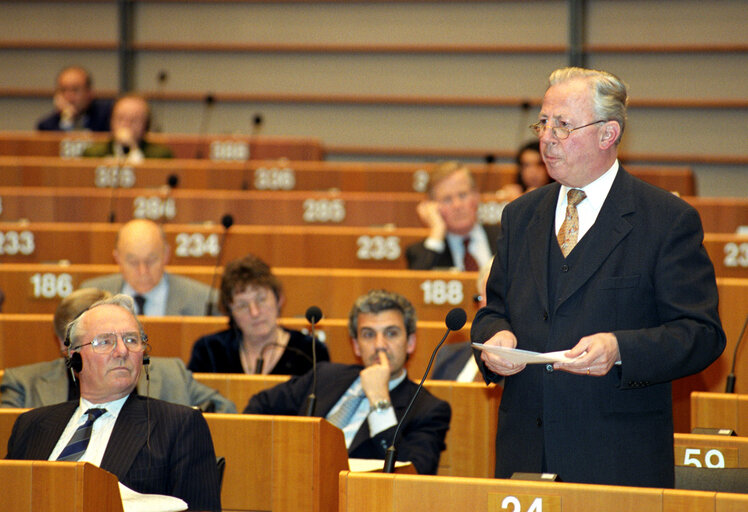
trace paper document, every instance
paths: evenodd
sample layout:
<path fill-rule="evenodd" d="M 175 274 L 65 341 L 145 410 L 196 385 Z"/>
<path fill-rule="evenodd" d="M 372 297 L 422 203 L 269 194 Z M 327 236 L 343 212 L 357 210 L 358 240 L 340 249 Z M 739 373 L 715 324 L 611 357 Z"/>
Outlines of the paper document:
<path fill-rule="evenodd" d="M 529 351 L 520 349 L 496 346 L 491 346 L 478 343 L 471 343 L 474 348 L 495 354 L 513 363 L 523 364 L 535 364 L 559 362 L 571 362 L 575 360 L 564 356 L 566 350 L 544 353 Z"/>
<path fill-rule="evenodd" d="M 183 511 L 188 509 L 187 503 L 180 499 L 172 496 L 139 493 L 129 488 L 121 483 L 119 483 L 120 492 L 123 505 L 124 512 L 176 512 Z"/>

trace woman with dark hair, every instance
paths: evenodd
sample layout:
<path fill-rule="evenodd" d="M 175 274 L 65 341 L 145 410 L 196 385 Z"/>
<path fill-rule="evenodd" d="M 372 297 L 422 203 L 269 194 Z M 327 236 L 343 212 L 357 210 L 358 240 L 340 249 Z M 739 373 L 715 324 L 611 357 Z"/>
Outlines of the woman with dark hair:
<path fill-rule="evenodd" d="M 284 300 L 282 285 L 265 262 L 250 254 L 240 259 L 229 262 L 225 267 L 220 290 L 220 307 L 229 318 L 229 329 L 201 337 L 194 344 L 188 368 L 195 372 L 302 375 L 312 368 L 312 338 L 299 331 L 290 330 L 278 325 L 278 319 Z M 316 356 L 318 361 L 329 361 L 329 356 L 326 346 L 316 339 Z"/>
<path fill-rule="evenodd" d="M 506 202 L 510 202 L 525 193 L 541 187 L 554 181 L 549 175 L 542 158 L 540 151 L 539 142 L 536 140 L 527 143 L 520 148 L 517 153 L 515 159 L 517 166 L 517 179 L 516 183 L 506 185 L 496 192 L 497 198 Z"/>

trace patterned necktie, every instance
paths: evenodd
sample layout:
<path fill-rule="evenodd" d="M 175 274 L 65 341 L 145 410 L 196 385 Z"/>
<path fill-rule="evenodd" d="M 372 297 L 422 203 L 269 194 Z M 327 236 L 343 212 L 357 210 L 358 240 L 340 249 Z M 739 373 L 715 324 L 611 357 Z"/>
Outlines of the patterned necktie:
<path fill-rule="evenodd" d="M 133 297 L 136 304 L 137 310 L 137 314 L 139 315 L 143 315 L 144 313 L 144 306 L 146 299 L 144 296 L 138 294 Z"/>
<path fill-rule="evenodd" d="M 342 429 L 350 422 L 365 396 L 362 391 L 360 394 L 348 396 L 335 413 L 327 417 L 327 421 L 341 429 Z"/>
<path fill-rule="evenodd" d="M 88 418 L 85 423 L 77 428 L 72 437 L 60 454 L 57 459 L 59 461 L 78 461 L 85 452 L 89 443 L 93 424 L 100 416 L 106 412 L 106 409 L 96 408 L 91 408 L 86 411 Z"/>
<path fill-rule="evenodd" d="M 579 221 L 578 216 L 577 205 L 587 196 L 581 189 L 569 189 L 567 195 L 567 206 L 565 218 L 558 233 L 557 238 L 560 247 L 564 257 L 567 257 L 577 243 L 578 239 Z"/>
<path fill-rule="evenodd" d="M 464 251 L 464 271 L 477 271 L 479 268 L 477 262 L 473 256 L 469 251 L 468 248 L 471 238 L 467 237 L 463 239 Z"/>

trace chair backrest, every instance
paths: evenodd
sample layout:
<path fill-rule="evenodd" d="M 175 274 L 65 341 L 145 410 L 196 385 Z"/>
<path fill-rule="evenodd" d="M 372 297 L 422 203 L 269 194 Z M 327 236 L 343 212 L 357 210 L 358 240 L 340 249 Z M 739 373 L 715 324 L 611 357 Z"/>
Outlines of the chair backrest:
<path fill-rule="evenodd" d="M 681 489 L 700 490 L 717 492 L 748 493 L 748 468 L 701 468 L 693 466 L 675 466 L 675 489 Z"/>
<path fill-rule="evenodd" d="M 216 459 L 219 481 L 219 491 L 223 490 L 222 489 L 223 475 L 224 475 L 225 465 L 226 464 L 225 457 L 221 456 L 217 456 Z"/>

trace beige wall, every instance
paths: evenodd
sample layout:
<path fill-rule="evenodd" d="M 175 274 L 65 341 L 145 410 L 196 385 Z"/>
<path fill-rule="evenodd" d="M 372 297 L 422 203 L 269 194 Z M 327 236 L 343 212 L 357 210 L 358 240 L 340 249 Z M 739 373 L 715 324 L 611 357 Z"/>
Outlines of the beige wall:
<path fill-rule="evenodd" d="M 447 105 L 437 99 L 540 99 L 548 72 L 567 63 L 563 50 L 568 38 L 567 1 L 406 2 L 136 2 L 134 35 L 136 43 L 355 45 L 553 45 L 562 51 L 499 53 L 378 52 L 349 50 L 336 52 L 200 51 L 141 50 L 135 53 L 135 87 L 143 92 L 193 93 L 195 100 L 154 102 L 155 125 L 168 132 L 199 132 L 205 106 L 199 99 L 204 93 L 255 95 L 232 102 L 216 102 L 207 129 L 214 133 L 250 132 L 252 115 L 262 112 L 265 122 L 263 133 L 319 137 L 325 144 L 337 147 L 354 146 L 469 149 L 479 155 L 492 150 L 505 155 L 531 136 L 527 128 L 538 110 L 523 111 L 516 102 L 507 106 Z M 748 1 L 642 0 L 588 0 L 587 41 L 593 48 L 587 64 L 617 73 L 630 85 L 632 105 L 622 153 L 670 155 L 687 159 L 689 155 L 738 159 L 729 165 L 706 163 L 696 157 L 692 163 L 702 195 L 748 195 L 748 129 L 745 121 L 748 75 Z M 116 43 L 117 15 L 115 2 L 0 2 L 0 110 L 0 129 L 31 129 L 35 120 L 50 109 L 49 96 L 55 72 L 66 63 L 81 63 L 94 71 L 97 88 L 114 95 L 119 81 L 115 49 L 8 49 L 8 42 Z M 595 51 L 602 45 L 640 46 L 713 45 L 738 45 L 738 51 L 687 51 L 611 52 Z M 737 108 L 684 108 L 636 106 L 645 100 L 732 100 L 740 102 Z M 386 99 L 419 98 L 438 100 L 425 104 L 414 101 L 394 104 Z M 324 102 L 317 99 L 345 95 L 349 102 Z M 168 81 L 160 87 L 156 78 L 162 69 L 168 72 Z M 274 94 L 287 94 L 290 101 L 267 101 Z M 383 100 L 365 105 L 358 100 L 374 96 Z M 3 91 L 30 91 L 11 97 Z"/>

